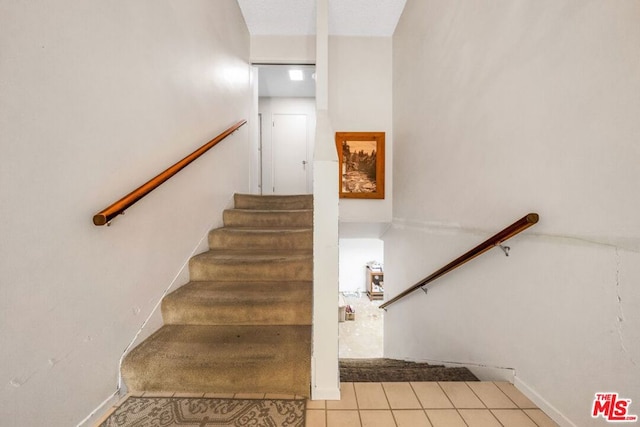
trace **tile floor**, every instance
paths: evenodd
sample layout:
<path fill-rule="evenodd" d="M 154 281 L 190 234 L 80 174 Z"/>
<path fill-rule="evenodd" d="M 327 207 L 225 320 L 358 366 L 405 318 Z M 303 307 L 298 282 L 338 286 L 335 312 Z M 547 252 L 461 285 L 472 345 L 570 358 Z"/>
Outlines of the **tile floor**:
<path fill-rule="evenodd" d="M 554 422 L 511 384 L 504 382 L 413 382 L 409 383 L 341 383 L 341 401 L 308 401 L 306 427 L 479 427 L 541 427 L 558 426 Z"/>

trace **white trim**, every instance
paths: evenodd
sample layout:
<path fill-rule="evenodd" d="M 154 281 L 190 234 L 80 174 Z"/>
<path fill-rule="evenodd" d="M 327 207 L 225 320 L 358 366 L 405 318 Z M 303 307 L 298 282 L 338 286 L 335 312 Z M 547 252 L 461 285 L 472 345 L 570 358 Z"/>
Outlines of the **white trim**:
<path fill-rule="evenodd" d="M 516 375 L 514 379 L 514 386 L 535 404 L 547 415 L 551 418 L 559 425 L 562 427 L 577 427 L 577 425 L 572 422 L 557 409 Z"/>
<path fill-rule="evenodd" d="M 107 405 L 111 407 L 117 403 L 119 399 L 119 390 L 117 390 L 113 393 L 106 399 L 85 418 L 78 423 L 76 427 L 80 427 L 86 424 L 90 421 L 92 421 L 98 417 L 98 413 L 99 411 L 102 417 L 102 409 Z"/>
<path fill-rule="evenodd" d="M 504 368 L 487 366 L 479 365 L 465 365 L 475 376 L 482 381 L 505 381 L 510 383 L 514 383 L 515 374 L 515 370 L 511 368 Z"/>
<path fill-rule="evenodd" d="M 313 388 L 312 391 L 312 400 L 340 400 L 341 396 L 339 388 L 322 388 L 324 389 L 317 388 Z"/>

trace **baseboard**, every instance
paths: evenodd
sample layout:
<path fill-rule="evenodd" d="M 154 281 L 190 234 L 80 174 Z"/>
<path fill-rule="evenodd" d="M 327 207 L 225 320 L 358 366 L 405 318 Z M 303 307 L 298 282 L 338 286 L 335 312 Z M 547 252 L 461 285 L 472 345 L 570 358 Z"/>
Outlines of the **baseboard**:
<path fill-rule="evenodd" d="M 323 388 L 325 389 L 317 388 L 313 388 L 312 393 L 311 400 L 340 400 L 340 396 L 341 397 L 339 388 Z"/>
<path fill-rule="evenodd" d="M 106 399 L 84 419 L 78 423 L 76 427 L 81 427 L 98 425 L 107 412 L 120 400 L 120 393 L 116 390 L 113 394 Z"/>
<path fill-rule="evenodd" d="M 517 376 L 515 376 L 513 385 L 521 392 L 541 409 L 546 414 L 561 427 L 578 427 L 566 417 L 558 410 L 527 384 Z"/>
<path fill-rule="evenodd" d="M 515 370 L 511 368 L 504 368 L 487 366 L 473 365 L 463 365 L 466 367 L 481 381 L 502 381 L 512 383 L 514 382 L 515 374 Z"/>

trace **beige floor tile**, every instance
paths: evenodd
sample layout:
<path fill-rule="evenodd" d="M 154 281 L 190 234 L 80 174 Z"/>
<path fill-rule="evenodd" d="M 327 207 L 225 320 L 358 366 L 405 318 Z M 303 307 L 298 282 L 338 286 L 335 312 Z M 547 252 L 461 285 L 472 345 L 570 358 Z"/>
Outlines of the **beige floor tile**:
<path fill-rule="evenodd" d="M 440 382 L 439 384 L 456 408 L 486 408 L 482 402 L 464 382 Z"/>
<path fill-rule="evenodd" d="M 394 383 L 384 383 L 382 384 L 389 403 L 392 409 L 419 409 L 422 407 L 409 383 L 392 382 Z"/>
<path fill-rule="evenodd" d="M 488 409 L 460 409 L 459 412 L 462 417 L 469 427 L 501 427 L 501 425 L 498 421 Z"/>
<path fill-rule="evenodd" d="M 236 393 L 233 398 L 240 399 L 263 399 L 265 395 L 264 393 Z"/>
<path fill-rule="evenodd" d="M 410 383 L 418 398 L 423 408 L 430 409 L 434 409 L 453 408 L 453 405 L 444 392 L 436 382 L 412 382 Z"/>
<path fill-rule="evenodd" d="M 521 410 L 497 409 L 491 410 L 494 415 L 500 422 L 504 427 L 537 427 L 535 423 Z"/>
<path fill-rule="evenodd" d="M 389 409 L 389 405 L 381 383 L 354 383 L 354 386 L 359 410 L 366 409 Z"/>
<path fill-rule="evenodd" d="M 525 409 L 524 412 L 540 427 L 558 427 L 558 424 L 556 423 L 540 409 Z"/>
<path fill-rule="evenodd" d="M 390 410 L 360 410 L 360 416 L 362 427 L 396 427 L 396 424 Z"/>
<path fill-rule="evenodd" d="M 495 382 L 496 386 L 502 390 L 519 408 L 525 409 L 537 409 L 537 406 L 516 388 L 513 384 L 506 382 Z"/>
<path fill-rule="evenodd" d="M 397 426 L 398 427 L 432 427 L 432 426 L 428 419 L 424 410 L 394 410 L 393 413 Z"/>
<path fill-rule="evenodd" d="M 361 426 L 359 414 L 358 410 L 329 410 L 326 412 L 327 418 L 327 427 L 359 427 Z"/>
<path fill-rule="evenodd" d="M 433 427 L 467 427 L 465 423 L 459 414 L 455 409 L 435 409 L 431 410 L 426 410 L 427 415 Z"/>
<path fill-rule="evenodd" d="M 487 408 L 504 409 L 516 409 L 517 407 L 515 403 L 492 382 L 468 382 L 467 384 L 480 399 Z"/>
<path fill-rule="evenodd" d="M 326 407 L 326 401 L 324 400 L 307 400 L 306 403 L 306 408 L 309 409 L 325 409 Z"/>
<path fill-rule="evenodd" d="M 358 408 L 353 383 L 341 383 L 341 389 L 340 387 L 341 396 L 341 400 L 330 400 L 326 401 L 326 405 L 327 409 L 352 409 L 357 410 Z"/>
<path fill-rule="evenodd" d="M 326 411 L 322 410 L 313 409 L 306 411 L 306 415 L 305 426 L 308 427 L 326 427 Z"/>

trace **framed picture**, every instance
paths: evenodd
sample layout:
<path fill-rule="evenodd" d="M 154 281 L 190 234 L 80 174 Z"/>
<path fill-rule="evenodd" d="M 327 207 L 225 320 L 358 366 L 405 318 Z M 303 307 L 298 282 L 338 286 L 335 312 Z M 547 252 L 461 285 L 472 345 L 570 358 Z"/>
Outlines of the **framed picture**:
<path fill-rule="evenodd" d="M 385 139 L 385 132 L 336 132 L 336 143 L 339 161 L 339 198 L 384 199 L 385 157 L 384 151 Z"/>

